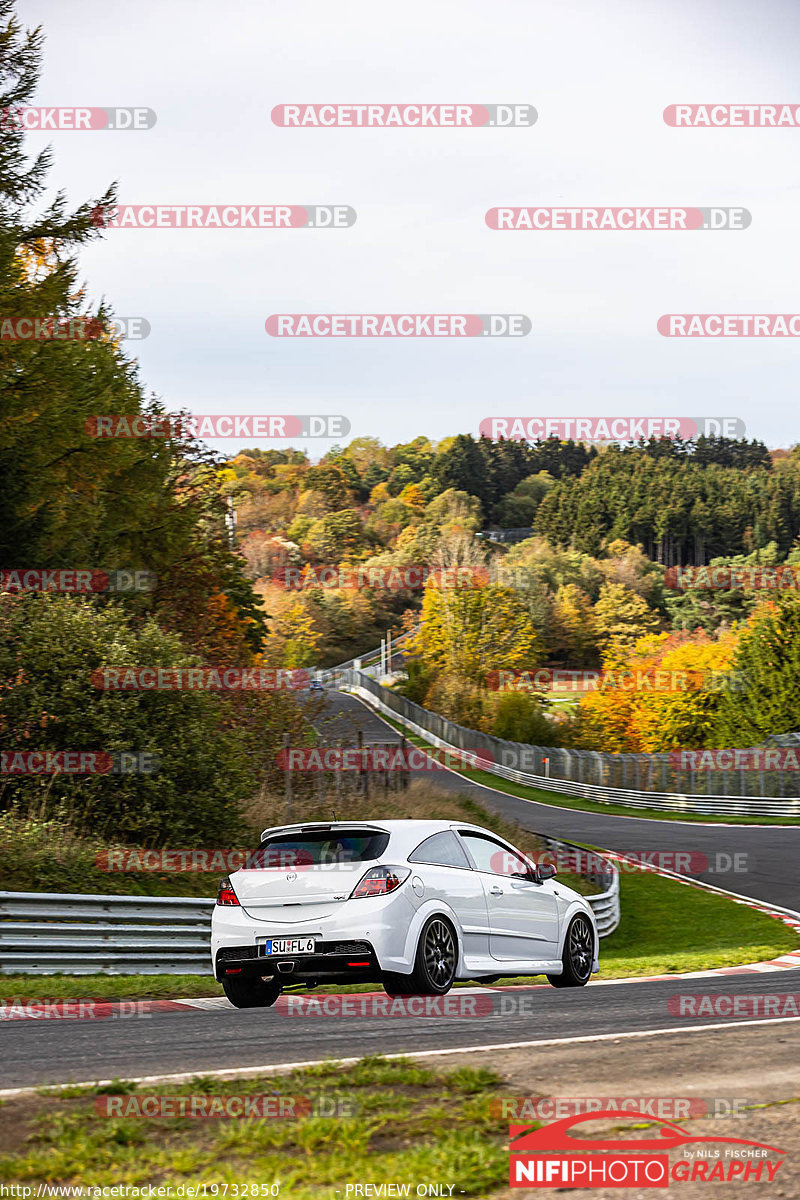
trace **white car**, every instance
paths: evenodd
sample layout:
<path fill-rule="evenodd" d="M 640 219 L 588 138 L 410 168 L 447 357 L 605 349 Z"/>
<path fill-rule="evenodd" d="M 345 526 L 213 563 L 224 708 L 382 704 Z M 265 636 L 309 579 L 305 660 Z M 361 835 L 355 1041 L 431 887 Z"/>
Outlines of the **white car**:
<path fill-rule="evenodd" d="M 267 829 L 247 866 L 222 881 L 212 916 L 212 968 L 230 1001 L 240 1009 L 273 1005 L 285 986 L 380 982 L 389 994 L 445 994 L 457 979 L 489 983 L 502 977 L 544 973 L 555 987 L 584 986 L 599 967 L 597 924 L 586 898 L 556 880 L 553 866 L 535 865 L 505 840 L 478 826 L 443 820 L 384 820 L 361 822 L 307 823 Z"/>

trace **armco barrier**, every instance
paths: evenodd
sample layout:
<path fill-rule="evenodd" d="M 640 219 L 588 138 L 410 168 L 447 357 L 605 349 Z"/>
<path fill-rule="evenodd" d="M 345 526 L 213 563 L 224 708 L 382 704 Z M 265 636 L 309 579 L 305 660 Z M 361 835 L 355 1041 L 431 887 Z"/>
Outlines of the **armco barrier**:
<path fill-rule="evenodd" d="M 0 974 L 187 974 L 210 975 L 210 925 L 214 900 L 165 897 L 121 897 L 108 895 L 0 892 Z M 609 935 L 620 922 L 619 873 L 609 861 L 608 871 L 588 877 L 605 891 L 587 897 L 595 913 L 600 937 Z M 567 844 L 545 838 L 547 850 L 556 851 Z"/>
<path fill-rule="evenodd" d="M 390 716 L 437 747 L 487 754 L 486 771 L 513 782 L 622 807 L 704 815 L 800 818 L 800 771 L 708 771 L 678 768 L 671 764 L 669 754 L 615 754 L 528 745 L 504 740 L 460 726 L 412 702 L 392 690 L 381 686 L 360 670 L 335 668 L 323 673 L 331 686 L 354 692 L 379 711 Z M 728 790 L 730 776 L 737 778 L 743 791 L 732 795 Z M 758 791 L 747 796 L 743 787 L 749 783 Z M 510 764 L 525 763 L 525 769 Z"/>
<path fill-rule="evenodd" d="M 210 921 L 214 900 L 165 897 L 124 897 L 108 895 L 0 892 L 0 974 L 16 973 L 45 974 L 61 973 L 146 974 L 178 973 L 210 975 Z"/>

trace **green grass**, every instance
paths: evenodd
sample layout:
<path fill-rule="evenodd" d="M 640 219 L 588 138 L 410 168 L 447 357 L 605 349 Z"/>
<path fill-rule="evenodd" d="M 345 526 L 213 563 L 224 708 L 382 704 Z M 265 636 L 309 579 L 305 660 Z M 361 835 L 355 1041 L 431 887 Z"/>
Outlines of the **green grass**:
<path fill-rule="evenodd" d="M 141 975 L 116 975 L 94 974 L 72 975 L 28 975 L 21 973 L 1 976 L 0 990 L 6 1004 L 14 998 L 35 1000 L 40 999 L 67 1000 L 77 999 L 110 1000 L 176 999 L 224 995 L 222 988 L 211 975 L 171 974 Z"/>
<path fill-rule="evenodd" d="M 601 971 L 598 979 L 701 970 L 767 960 L 798 948 L 797 936 L 784 922 L 720 895 L 647 872 L 620 875 L 622 921 L 617 930 L 601 942 Z"/>
<path fill-rule="evenodd" d="M 709 815 L 690 812 L 665 812 L 660 810 L 644 808 L 632 808 L 625 805 L 593 801 L 583 798 L 518 784 L 486 771 L 450 768 L 468 781 L 527 800 L 568 809 L 618 816 L 635 817 L 668 821 L 732 824 L 785 825 L 795 827 L 800 826 L 800 810 L 796 818 L 785 817 Z M 408 742 L 420 748 L 435 750 L 433 745 L 420 736 L 409 732 L 401 722 L 380 713 L 379 718 L 405 736 Z"/>
<path fill-rule="evenodd" d="M 196 1079 L 186 1085 L 146 1089 L 146 1093 L 122 1081 L 103 1089 L 43 1090 L 36 1098 L 13 1099 L 2 1105 L 8 1151 L 0 1160 L 0 1180 L 28 1185 L 43 1182 L 100 1185 L 187 1184 L 280 1183 L 280 1195 L 297 1200 L 332 1200 L 343 1197 L 345 1184 L 370 1180 L 410 1183 L 412 1196 L 418 1183 L 433 1181 L 456 1184 L 453 1194 L 485 1198 L 506 1187 L 508 1176 L 507 1122 L 492 1113 L 491 1102 L 504 1080 L 495 1073 L 463 1066 L 451 1071 L 430 1069 L 405 1060 L 374 1057 L 344 1068 L 327 1062 L 288 1075 L 242 1080 Z M 106 1093 L 125 1097 L 146 1094 L 186 1095 L 200 1093 L 218 1095 L 253 1095 L 306 1096 L 333 1116 L 313 1114 L 299 1119 L 219 1119 L 104 1117 L 94 1111 L 95 1096 Z"/>

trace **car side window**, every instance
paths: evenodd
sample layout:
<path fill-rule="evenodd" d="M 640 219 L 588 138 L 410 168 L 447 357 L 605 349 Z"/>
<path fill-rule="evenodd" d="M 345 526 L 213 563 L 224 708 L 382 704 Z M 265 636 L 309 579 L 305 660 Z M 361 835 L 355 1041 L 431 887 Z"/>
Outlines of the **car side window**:
<path fill-rule="evenodd" d="M 528 875 L 530 866 L 514 851 L 488 837 L 467 831 L 460 831 L 460 835 L 476 865 L 478 870 L 498 875 L 508 876 L 517 875 Z"/>
<path fill-rule="evenodd" d="M 445 831 L 433 835 L 424 840 L 408 857 L 408 862 L 414 862 L 470 869 L 470 864 L 457 838 L 452 832 Z"/>

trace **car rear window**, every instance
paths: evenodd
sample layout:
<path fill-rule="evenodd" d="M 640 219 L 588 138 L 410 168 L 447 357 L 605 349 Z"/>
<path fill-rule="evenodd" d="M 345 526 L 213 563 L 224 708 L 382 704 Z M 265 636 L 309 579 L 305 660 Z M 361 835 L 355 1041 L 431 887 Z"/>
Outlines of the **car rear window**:
<path fill-rule="evenodd" d="M 421 843 L 408 857 L 408 862 L 414 862 L 470 869 L 469 861 L 454 833 L 445 831 L 430 836 Z"/>
<path fill-rule="evenodd" d="M 342 830 L 333 829 L 302 832 L 275 836 L 265 841 L 253 855 L 247 865 L 250 869 L 257 868 L 326 865 L 336 863 L 359 863 L 376 860 L 384 853 L 389 841 L 389 834 L 383 831 L 354 829 Z"/>

